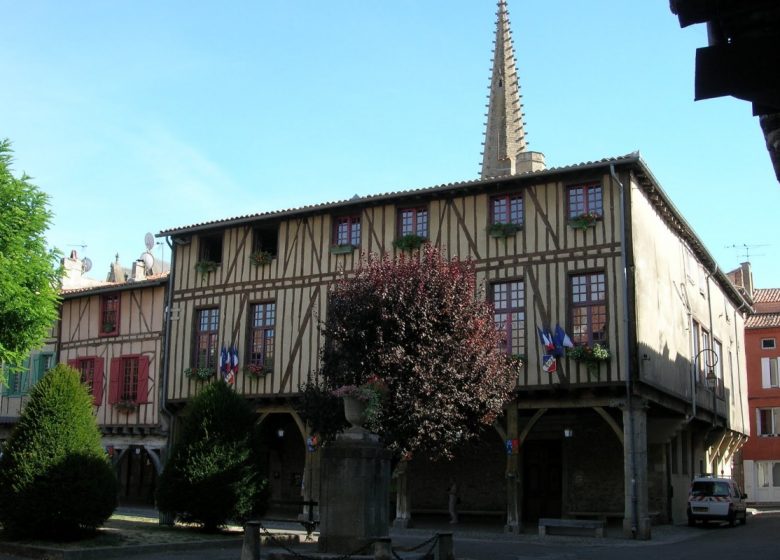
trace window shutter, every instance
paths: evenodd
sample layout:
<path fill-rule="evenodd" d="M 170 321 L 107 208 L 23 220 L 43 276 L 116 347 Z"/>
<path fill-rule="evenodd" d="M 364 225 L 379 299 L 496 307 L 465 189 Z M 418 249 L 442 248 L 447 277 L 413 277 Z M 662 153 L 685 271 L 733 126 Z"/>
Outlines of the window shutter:
<path fill-rule="evenodd" d="M 77 371 L 81 371 L 79 369 L 79 360 L 77 359 L 71 359 L 67 360 L 67 365 Z"/>
<path fill-rule="evenodd" d="M 142 356 L 139 357 L 138 374 L 138 379 L 136 399 L 136 404 L 141 404 L 149 402 L 148 395 L 149 361 L 148 356 Z"/>
<path fill-rule="evenodd" d="M 770 371 L 770 358 L 765 357 L 761 359 L 762 373 L 762 388 L 771 388 Z"/>
<path fill-rule="evenodd" d="M 121 369 L 121 358 L 112 358 L 110 364 L 109 392 L 108 399 L 108 404 L 113 404 L 119 402 L 122 372 Z"/>
<path fill-rule="evenodd" d="M 93 394 L 94 405 L 99 406 L 102 404 L 103 396 L 104 374 L 104 360 L 101 358 L 94 358 Z"/>

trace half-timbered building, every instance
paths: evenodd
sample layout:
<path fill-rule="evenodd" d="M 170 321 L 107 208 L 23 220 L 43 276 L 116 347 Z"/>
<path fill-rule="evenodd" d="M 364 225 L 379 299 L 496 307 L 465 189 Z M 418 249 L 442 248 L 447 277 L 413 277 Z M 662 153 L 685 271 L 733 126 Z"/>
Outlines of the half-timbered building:
<path fill-rule="evenodd" d="M 474 180 L 172 228 L 159 233 L 172 244 L 169 353 L 164 367 L 166 406 L 176 411 L 218 373 L 222 348 L 235 348 L 239 366 L 233 380 L 236 391 L 255 403 L 269 448 L 268 463 L 273 500 L 317 499 L 316 451 L 307 450 L 308 431 L 293 407 L 301 383 L 317 371 L 322 340 L 317 323 L 325 316 L 328 287 L 340 275 L 355 269 L 363 252 L 395 254 L 423 242 L 437 244 L 447 256 L 473 259 L 479 280 L 495 308 L 497 326 L 506 332 L 506 351 L 522 357 L 515 396 L 502 419 L 477 442 L 448 464 L 414 457 L 403 474 L 410 493 L 397 517 L 407 521 L 413 514 L 446 509 L 446 487 L 451 476 L 459 482 L 462 514 L 496 515 L 510 532 L 542 516 L 592 516 L 621 518 L 626 533 L 649 538 L 651 520 L 684 521 L 687 486 L 694 472 L 729 471 L 730 459 L 747 434 L 743 325 L 747 306 L 637 153 L 548 170 L 543 154 L 526 150 L 518 81 L 505 1 L 499 1 L 482 177 Z M 539 331 L 554 333 L 559 324 L 580 350 L 557 357 L 541 344 Z"/>
<path fill-rule="evenodd" d="M 144 263 L 135 262 L 131 276 L 126 281 L 122 273 L 115 281 L 89 287 L 63 290 L 57 349 L 57 361 L 69 365 L 80 372 L 82 380 L 93 396 L 96 419 L 102 434 L 102 440 L 116 469 L 120 484 L 120 504 L 153 505 L 157 477 L 161 469 L 168 438 L 167 425 L 161 407 L 159 382 L 163 355 L 164 311 L 168 274 L 145 275 Z"/>

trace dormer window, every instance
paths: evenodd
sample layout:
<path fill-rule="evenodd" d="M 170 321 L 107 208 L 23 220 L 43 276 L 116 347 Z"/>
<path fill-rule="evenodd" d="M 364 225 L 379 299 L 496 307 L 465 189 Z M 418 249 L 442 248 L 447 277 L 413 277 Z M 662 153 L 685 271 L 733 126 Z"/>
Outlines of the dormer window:
<path fill-rule="evenodd" d="M 271 258 L 277 257 L 278 251 L 278 224 L 266 224 L 255 226 L 253 230 L 253 238 L 252 253 L 266 253 Z"/>
<path fill-rule="evenodd" d="M 220 233 L 210 234 L 205 234 L 200 236 L 199 243 L 198 257 L 201 262 L 206 261 L 221 264 L 222 260 L 222 254 L 223 236 L 221 232 Z"/>

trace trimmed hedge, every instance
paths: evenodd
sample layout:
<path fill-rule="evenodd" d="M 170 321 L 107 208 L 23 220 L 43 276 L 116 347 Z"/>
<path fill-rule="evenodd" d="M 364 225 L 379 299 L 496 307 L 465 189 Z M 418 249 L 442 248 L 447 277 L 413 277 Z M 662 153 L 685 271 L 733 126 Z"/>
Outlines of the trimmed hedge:
<path fill-rule="evenodd" d="M 267 502 L 266 481 L 256 467 L 258 463 L 252 444 L 252 435 L 255 417 L 248 403 L 223 381 L 219 380 L 210 384 L 187 405 L 180 437 L 174 446 L 169 459 L 158 481 L 157 506 L 161 511 L 175 513 L 180 520 L 201 524 L 205 530 L 213 531 L 230 520 L 241 521 L 262 512 Z"/>
<path fill-rule="evenodd" d="M 0 519 L 6 531 L 12 535 L 45 538 L 75 538 L 100 526 L 110 517 L 117 504 L 117 479 L 101 443 L 101 437 L 92 412 L 92 397 L 81 383 L 79 373 L 67 366 L 60 364 L 48 372 L 32 389 L 29 400 L 0 460 Z"/>

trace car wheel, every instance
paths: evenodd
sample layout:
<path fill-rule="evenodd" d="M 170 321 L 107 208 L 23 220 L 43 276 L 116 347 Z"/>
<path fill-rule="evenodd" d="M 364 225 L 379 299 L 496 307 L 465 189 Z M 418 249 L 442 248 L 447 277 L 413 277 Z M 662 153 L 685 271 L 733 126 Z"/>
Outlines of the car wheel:
<path fill-rule="evenodd" d="M 728 519 L 729 526 L 732 527 L 736 526 L 736 512 L 732 510 L 732 511 L 729 512 Z"/>
<path fill-rule="evenodd" d="M 692 516 L 688 516 L 688 526 L 693 527 L 696 525 L 696 521 Z"/>
<path fill-rule="evenodd" d="M 747 512 L 746 510 L 743 514 L 742 518 L 740 521 L 740 522 L 742 525 L 746 525 L 747 519 Z"/>

